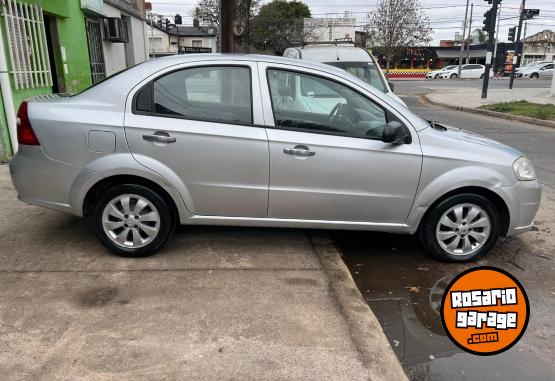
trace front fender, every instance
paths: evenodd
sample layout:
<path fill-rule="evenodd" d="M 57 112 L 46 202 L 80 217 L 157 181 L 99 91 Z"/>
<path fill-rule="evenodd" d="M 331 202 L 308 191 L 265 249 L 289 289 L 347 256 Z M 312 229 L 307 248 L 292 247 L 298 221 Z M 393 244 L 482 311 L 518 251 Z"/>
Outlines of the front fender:
<path fill-rule="evenodd" d="M 474 165 L 467 166 L 454 168 L 436 177 L 428 177 L 423 174 L 412 208 L 406 221 L 407 227 L 403 228 L 403 232 L 412 234 L 416 232 L 423 216 L 432 204 L 446 194 L 455 190 L 467 187 L 482 188 L 487 189 L 495 193 L 502 198 L 508 206 L 509 196 L 504 189 L 514 183 L 508 176 L 491 168 Z"/>
<path fill-rule="evenodd" d="M 87 164 L 73 182 L 70 192 L 70 203 L 74 208 L 77 215 L 83 216 L 83 206 L 85 198 L 90 189 L 101 180 L 118 175 L 137 176 L 152 181 L 164 189 L 172 198 L 178 210 L 180 220 L 183 221 L 190 217 L 192 214 L 188 206 L 192 204 L 190 195 L 182 181 L 170 170 L 162 164 L 153 165 L 153 163 L 149 163 L 152 167 L 147 167 L 142 165 L 135 160 L 131 154 L 127 153 L 120 153 L 101 157 Z"/>

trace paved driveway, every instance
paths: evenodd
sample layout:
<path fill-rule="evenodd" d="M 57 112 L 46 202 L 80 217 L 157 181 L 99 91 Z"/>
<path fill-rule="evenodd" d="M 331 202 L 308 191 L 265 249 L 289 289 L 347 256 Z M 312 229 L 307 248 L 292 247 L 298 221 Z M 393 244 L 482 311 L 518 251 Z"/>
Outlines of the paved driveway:
<path fill-rule="evenodd" d="M 133 380 L 180 379 L 218 380 L 247 379 L 322 380 L 367 379 L 382 367 L 405 377 L 376 319 L 367 343 L 381 354 L 366 362 L 354 337 L 356 332 L 340 304 L 334 285 L 324 270 L 313 239 L 303 230 L 287 230 L 224 228 L 180 228 L 170 245 L 154 257 L 134 260 L 111 256 L 96 240 L 85 220 L 19 202 L 9 180 L 7 165 L 0 165 L 0 353 L 0 375 L 2 380 L 33 379 Z M 359 301 L 366 309 L 366 317 L 374 318 L 364 301 Z M 353 284 L 352 299 L 361 298 Z"/>

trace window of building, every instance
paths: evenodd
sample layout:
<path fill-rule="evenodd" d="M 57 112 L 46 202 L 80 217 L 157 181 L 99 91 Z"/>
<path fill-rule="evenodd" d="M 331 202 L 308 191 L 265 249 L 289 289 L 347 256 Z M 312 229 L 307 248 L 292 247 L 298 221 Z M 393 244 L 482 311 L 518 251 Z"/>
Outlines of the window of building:
<path fill-rule="evenodd" d="M 385 127 L 387 123 L 387 115 L 385 110 L 357 92 L 342 84 L 317 76 L 301 73 L 269 69 L 268 74 L 269 83 L 276 126 L 287 128 L 304 130 L 311 132 L 335 133 L 341 135 L 364 138 L 381 139 Z"/>
<path fill-rule="evenodd" d="M 248 124 L 252 123 L 251 81 L 249 68 L 244 67 L 202 67 L 181 70 L 168 74 L 154 81 L 153 95 L 154 99 L 154 112 L 159 115 L 163 115 L 209 121 Z"/>
<path fill-rule="evenodd" d="M 202 40 L 192 40 L 192 47 L 202 47 Z"/>
<path fill-rule="evenodd" d="M 4 20 L 6 25 L 8 46 L 10 54 L 11 71 L 16 89 L 44 87 L 52 86 L 52 78 L 47 45 L 43 14 L 41 7 L 12 0 L 6 0 L 4 3 Z"/>

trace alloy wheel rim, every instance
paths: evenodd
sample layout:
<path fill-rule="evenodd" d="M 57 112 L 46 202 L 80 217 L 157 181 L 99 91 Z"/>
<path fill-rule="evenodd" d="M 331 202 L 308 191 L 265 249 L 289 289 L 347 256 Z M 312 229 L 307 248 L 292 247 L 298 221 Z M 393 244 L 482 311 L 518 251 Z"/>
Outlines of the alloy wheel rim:
<path fill-rule="evenodd" d="M 487 241 L 491 232 L 491 222 L 489 217 L 483 208 L 473 204 L 466 203 L 456 205 L 447 210 L 441 217 L 438 222 L 436 229 L 436 238 L 442 249 L 452 255 L 459 256 L 472 254 L 479 250 Z"/>
<path fill-rule="evenodd" d="M 105 234 L 109 237 L 112 242 L 121 247 L 133 249 L 144 247 L 152 242 L 158 236 L 160 229 L 160 215 L 154 204 L 144 197 L 133 194 L 123 194 L 112 199 L 105 207 L 102 216 L 102 224 Z"/>

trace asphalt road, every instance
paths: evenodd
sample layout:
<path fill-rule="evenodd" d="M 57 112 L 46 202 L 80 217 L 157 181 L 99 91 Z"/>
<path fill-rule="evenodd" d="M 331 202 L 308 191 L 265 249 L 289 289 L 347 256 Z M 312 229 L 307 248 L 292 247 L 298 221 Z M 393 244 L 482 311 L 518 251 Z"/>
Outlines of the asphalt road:
<path fill-rule="evenodd" d="M 555 239 L 552 233 L 555 227 L 555 129 L 546 128 L 446 109 L 422 103 L 419 97 L 435 86 L 481 86 L 481 81 L 397 81 L 395 85 L 396 91 L 413 111 L 422 117 L 476 132 L 518 148 L 533 160 L 544 189 L 542 205 L 536 218 L 537 226 L 533 231 L 500 242 L 491 253 L 478 262 L 461 265 L 436 262 L 426 257 L 416 237 L 364 232 L 335 232 L 336 241 L 359 289 L 376 315 L 410 379 L 415 380 L 525 380 L 551 380 L 555 371 L 552 360 L 555 353 L 555 343 L 549 339 L 555 331 L 553 316 L 555 312 Z M 502 268 L 513 274 L 523 283 L 531 301 L 531 317 L 527 332 L 519 343 L 509 351 L 495 356 L 484 357 L 467 354 L 453 345 L 444 333 L 438 311 L 442 294 L 450 279 L 465 269 L 481 265 L 489 265 Z M 549 86 L 549 81 L 525 81 L 528 86 Z M 492 86 L 508 86 L 507 80 L 493 80 Z M 525 82 L 518 81 L 517 86 Z"/>

